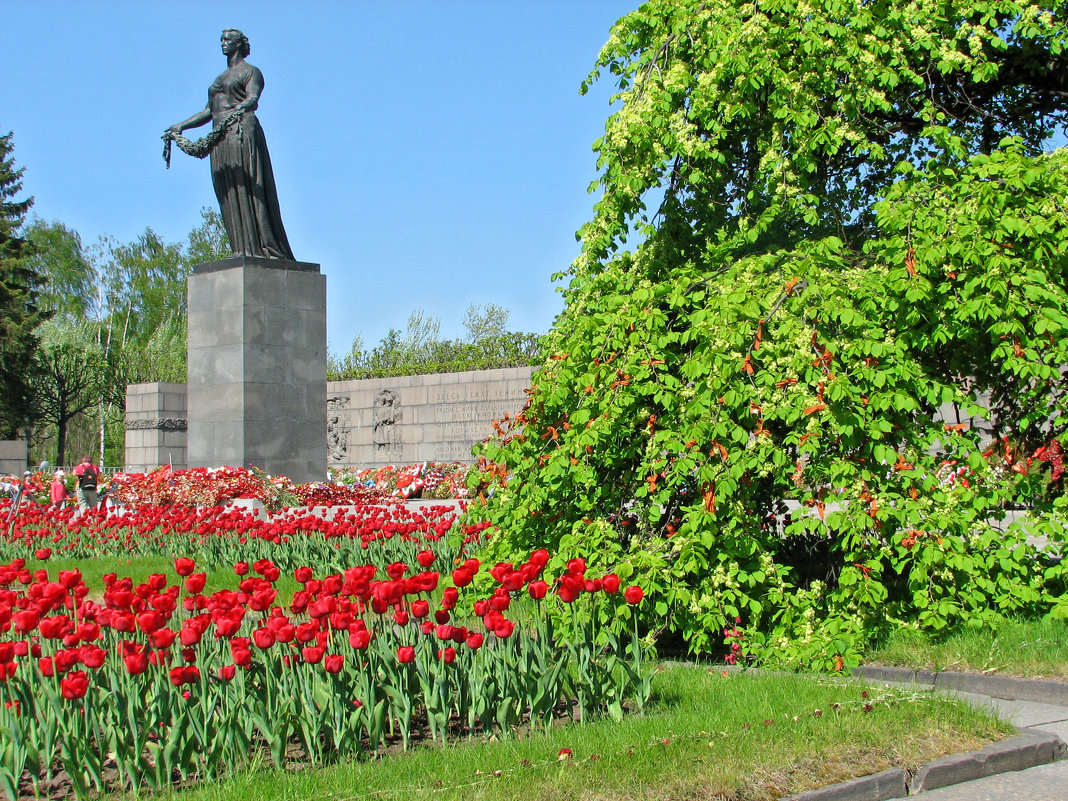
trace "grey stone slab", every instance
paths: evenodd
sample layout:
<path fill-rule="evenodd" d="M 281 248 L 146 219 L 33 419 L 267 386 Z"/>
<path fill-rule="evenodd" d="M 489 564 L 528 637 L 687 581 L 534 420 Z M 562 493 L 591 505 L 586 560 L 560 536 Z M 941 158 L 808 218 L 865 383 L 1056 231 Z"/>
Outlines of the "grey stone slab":
<path fill-rule="evenodd" d="M 189 404 L 188 417 L 190 429 L 203 423 L 223 421 L 234 422 L 243 419 L 244 386 L 237 382 L 211 384 L 192 384 L 189 389 Z"/>
<path fill-rule="evenodd" d="M 903 769 L 893 768 L 879 773 L 831 785 L 827 787 L 801 793 L 789 797 L 784 801 L 887 801 L 905 796 L 907 792 L 907 774 Z"/>
<path fill-rule="evenodd" d="M 1068 720 L 1068 707 L 1054 704 L 1043 704 L 1038 702 L 1001 699 L 979 694 L 967 693 L 953 690 L 953 695 L 968 701 L 975 706 L 988 709 L 1001 718 L 1019 727 L 1031 727 Z"/>
<path fill-rule="evenodd" d="M 936 675 L 935 684 L 936 688 L 957 690 L 981 694 L 1004 699 L 1041 702 L 1068 706 L 1068 683 L 1042 680 L 1023 680 L 1010 677 L 982 674 L 970 674 L 950 672 L 941 672 Z"/>
<path fill-rule="evenodd" d="M 315 311 L 325 309 L 326 301 L 326 277 L 317 273 L 303 272 L 292 272 L 286 275 L 286 291 L 289 296 L 288 307 Z"/>
<path fill-rule="evenodd" d="M 1038 724 L 1031 727 L 1032 729 L 1055 735 L 1063 742 L 1068 743 L 1068 720 Z"/>
<path fill-rule="evenodd" d="M 187 397 L 184 384 L 180 393 L 172 390 L 163 393 L 162 408 L 163 412 L 184 412 L 187 408 Z"/>
<path fill-rule="evenodd" d="M 233 308 L 241 306 L 244 289 L 244 271 L 238 270 L 208 274 L 198 274 L 194 267 L 194 273 L 187 281 L 188 295 L 188 308 L 195 310 L 211 308 Z"/>
<path fill-rule="evenodd" d="M 189 386 L 206 385 L 210 386 L 229 383 L 238 383 L 242 381 L 248 369 L 247 365 L 248 357 L 247 350 L 239 343 L 229 343 L 215 346 L 198 348 L 189 347 L 187 373 L 189 374 Z"/>
<path fill-rule="evenodd" d="M 272 311 L 290 306 L 290 301 L 285 271 L 277 270 L 260 271 L 252 270 L 245 270 L 243 274 L 244 284 L 242 299 L 242 306 L 246 308 L 261 308 Z"/>
<path fill-rule="evenodd" d="M 930 671 L 888 666 L 868 665 L 852 669 L 853 675 L 876 681 L 886 681 L 899 683 L 918 684 L 934 687 L 937 674 Z"/>
<path fill-rule="evenodd" d="M 287 363 L 287 368 L 293 384 L 298 385 L 302 384 L 309 385 L 309 391 L 314 391 L 322 397 L 324 412 L 326 407 L 325 379 L 326 371 L 326 352 L 325 347 L 323 349 L 312 353 L 294 353 Z"/>
<path fill-rule="evenodd" d="M 398 393 L 402 407 L 422 406 L 428 404 L 428 391 L 426 387 L 418 386 L 411 386 L 400 389 Z"/>
<path fill-rule="evenodd" d="M 233 345 L 241 342 L 243 317 L 241 309 L 214 308 L 205 310 L 196 309 L 189 311 L 187 323 L 191 332 L 200 332 L 193 336 L 191 343 L 193 347 L 224 345 Z"/>
<path fill-rule="evenodd" d="M 1068 761 L 1061 761 L 1031 768 L 1023 771 L 997 775 L 923 793 L 920 797 L 926 801 L 1066 801 L 1068 797 Z"/>
<path fill-rule="evenodd" d="M 158 437 L 159 445 L 166 448 L 185 448 L 187 440 L 186 432 L 172 431 L 161 431 Z"/>
<path fill-rule="evenodd" d="M 1038 765 L 1052 762 L 1060 756 L 1064 745 L 1058 738 L 1047 733 L 1024 731 L 1018 735 L 969 753 L 947 756 L 928 763 L 919 769 L 909 782 L 909 793 L 914 794 L 1009 771 L 1018 771 Z"/>

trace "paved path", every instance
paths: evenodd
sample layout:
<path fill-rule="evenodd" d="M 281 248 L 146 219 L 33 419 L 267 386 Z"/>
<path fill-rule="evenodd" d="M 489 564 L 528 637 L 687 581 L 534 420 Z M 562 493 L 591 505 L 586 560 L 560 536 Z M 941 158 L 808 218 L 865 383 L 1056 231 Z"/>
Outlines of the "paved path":
<path fill-rule="evenodd" d="M 930 801 L 1068 801 L 1068 759 L 1019 771 L 1001 774 L 921 793 L 914 797 Z M 1002 700 L 970 693 L 957 693 L 976 705 L 992 707 L 999 716 L 1022 728 L 1026 727 L 1053 733 L 1068 743 L 1068 707 L 1029 701 Z"/>

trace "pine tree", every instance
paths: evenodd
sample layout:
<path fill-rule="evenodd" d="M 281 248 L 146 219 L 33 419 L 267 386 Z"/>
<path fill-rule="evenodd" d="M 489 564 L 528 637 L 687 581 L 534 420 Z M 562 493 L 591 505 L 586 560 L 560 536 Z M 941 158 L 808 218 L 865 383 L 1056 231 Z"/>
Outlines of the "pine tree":
<path fill-rule="evenodd" d="M 38 303 L 42 280 L 26 260 L 31 251 L 30 243 L 21 236 L 21 229 L 33 198 L 15 199 L 21 193 L 24 168 L 16 168 L 12 154 L 13 148 L 11 132 L 0 136 L 0 438 L 13 438 L 19 429 L 31 418 L 33 406 L 30 383 L 37 340 L 34 331 L 45 316 Z"/>

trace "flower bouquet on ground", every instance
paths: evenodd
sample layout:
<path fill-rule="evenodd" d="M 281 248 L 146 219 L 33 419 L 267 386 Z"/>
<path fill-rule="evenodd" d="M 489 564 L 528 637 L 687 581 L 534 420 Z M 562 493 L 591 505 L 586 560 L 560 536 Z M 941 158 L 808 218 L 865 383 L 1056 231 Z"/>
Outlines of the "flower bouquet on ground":
<path fill-rule="evenodd" d="M 374 488 L 387 495 L 405 500 L 416 499 L 444 500 L 467 497 L 468 492 L 465 486 L 466 478 L 470 465 L 458 462 L 447 463 L 423 462 L 398 467 L 393 465 L 378 468 L 358 469 L 346 469 L 335 473 L 336 480 L 345 484 L 356 484 Z"/>

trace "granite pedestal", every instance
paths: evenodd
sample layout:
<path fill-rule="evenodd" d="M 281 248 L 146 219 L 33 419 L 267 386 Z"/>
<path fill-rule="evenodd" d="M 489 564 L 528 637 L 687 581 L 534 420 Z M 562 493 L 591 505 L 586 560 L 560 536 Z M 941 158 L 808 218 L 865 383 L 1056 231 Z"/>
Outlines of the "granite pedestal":
<path fill-rule="evenodd" d="M 189 467 L 256 466 L 273 475 L 285 475 L 297 483 L 326 479 L 326 281 L 317 264 L 251 257 L 235 257 L 195 266 L 188 282 L 188 429 L 187 462 Z"/>

